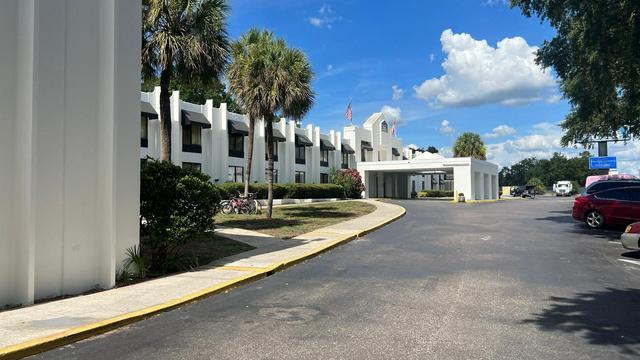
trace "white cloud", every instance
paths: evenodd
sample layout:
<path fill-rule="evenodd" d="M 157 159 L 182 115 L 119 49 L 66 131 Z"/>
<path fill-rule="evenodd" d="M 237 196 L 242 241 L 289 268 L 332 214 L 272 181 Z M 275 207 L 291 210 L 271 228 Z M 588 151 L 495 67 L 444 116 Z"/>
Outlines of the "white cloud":
<path fill-rule="evenodd" d="M 333 66 L 332 64 L 328 64 L 326 67 L 327 72 L 331 72 L 333 70 Z"/>
<path fill-rule="evenodd" d="M 450 122 L 447 120 L 443 120 L 441 123 L 440 131 L 441 133 L 450 135 L 451 134 L 455 131 L 454 130 L 450 125 Z"/>
<path fill-rule="evenodd" d="M 547 159 L 553 156 L 554 151 L 570 157 L 578 156 L 581 152 L 587 150 L 582 147 L 562 147 L 560 142 L 562 135 L 562 129 L 557 125 L 546 122 L 533 125 L 533 131 L 528 135 L 519 137 L 502 142 L 487 144 L 487 159 L 502 166 L 509 166 L 526 158 L 535 157 L 539 159 Z M 627 144 L 619 143 L 609 145 L 609 155 L 618 157 L 618 171 L 638 175 L 638 169 L 640 169 L 640 141 L 635 141 Z M 593 153 L 598 150 L 592 149 L 588 150 Z"/>
<path fill-rule="evenodd" d="M 487 139 L 492 138 L 496 138 L 515 134 L 517 130 L 507 125 L 499 125 L 499 126 L 493 129 L 491 133 L 487 133 L 482 136 Z"/>
<path fill-rule="evenodd" d="M 314 26 L 320 28 L 326 28 L 330 29 L 333 27 L 333 23 L 341 19 L 341 17 L 335 15 L 333 10 L 330 5 L 325 3 L 321 7 L 318 11 L 317 15 L 309 18 L 309 23 Z"/>
<path fill-rule="evenodd" d="M 528 45 L 525 39 L 520 37 L 506 38 L 499 42 L 495 48 L 489 45 L 486 40 L 476 40 L 466 33 L 454 34 L 451 29 L 446 29 L 441 36 L 442 50 L 447 56 L 443 64 L 445 74 L 437 78 L 431 78 L 414 87 L 415 95 L 425 100 L 433 107 L 473 106 L 491 103 L 500 103 L 506 105 L 517 105 L 540 100 L 556 86 L 554 78 L 535 63 L 535 52 L 537 47 Z"/>
<path fill-rule="evenodd" d="M 431 63 L 432 62 L 435 60 L 435 54 L 433 53 L 431 53 L 429 57 Z"/>
<path fill-rule="evenodd" d="M 393 85 L 392 88 L 393 93 L 392 95 L 392 99 L 395 100 L 401 100 L 404 94 L 404 90 L 396 85 Z"/>
<path fill-rule="evenodd" d="M 553 104 L 558 103 L 561 99 L 562 101 L 562 95 L 558 94 L 556 94 L 548 97 L 545 101 L 550 104 Z"/>
<path fill-rule="evenodd" d="M 386 105 L 385 105 L 381 108 L 380 112 L 382 112 L 385 116 L 388 121 L 393 121 L 395 118 L 399 123 L 401 120 L 401 109 L 398 107 L 393 107 Z"/>
<path fill-rule="evenodd" d="M 490 6 L 499 5 L 509 5 L 509 1 L 507 0 L 487 0 L 482 4 Z"/>

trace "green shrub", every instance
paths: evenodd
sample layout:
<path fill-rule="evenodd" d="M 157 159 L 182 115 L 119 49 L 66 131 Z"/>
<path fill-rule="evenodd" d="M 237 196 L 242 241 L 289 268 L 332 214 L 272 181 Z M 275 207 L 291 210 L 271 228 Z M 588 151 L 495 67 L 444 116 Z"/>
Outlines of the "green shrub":
<path fill-rule="evenodd" d="M 580 185 L 577 181 L 571 181 L 572 187 L 571 195 L 574 195 L 579 193 L 582 191 L 582 187 Z"/>
<path fill-rule="evenodd" d="M 424 198 L 437 198 L 448 197 L 452 197 L 454 196 L 454 192 L 453 191 L 433 190 L 422 190 L 424 191 L 419 192 L 418 196 Z"/>
<path fill-rule="evenodd" d="M 150 271 L 164 273 L 175 255 L 175 251 L 181 246 L 193 240 L 196 236 L 214 229 L 214 222 L 213 218 L 220 208 L 220 194 L 218 190 L 210 181 L 210 177 L 198 171 L 183 169 L 168 162 L 164 162 L 149 160 L 146 165 L 141 171 L 141 197 L 140 201 L 141 231 L 141 245 L 142 253 L 150 257 L 149 267 Z"/>
<path fill-rule="evenodd" d="M 300 184 L 286 183 L 284 184 L 273 184 L 274 199 L 283 199 L 328 198 L 342 198 L 342 190 L 339 186 L 332 184 Z M 219 186 L 223 198 L 230 198 L 244 192 L 244 184 L 240 183 L 225 183 Z M 255 193 L 258 199 L 267 199 L 267 184 L 264 183 L 250 184 L 250 192 Z"/>

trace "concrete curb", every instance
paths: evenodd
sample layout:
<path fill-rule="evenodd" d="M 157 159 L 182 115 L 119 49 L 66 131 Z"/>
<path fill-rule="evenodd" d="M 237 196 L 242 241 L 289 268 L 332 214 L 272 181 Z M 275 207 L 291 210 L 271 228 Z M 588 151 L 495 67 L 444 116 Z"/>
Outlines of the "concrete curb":
<path fill-rule="evenodd" d="M 342 237 L 308 253 L 286 259 L 271 267 L 256 269 L 255 273 L 232 279 L 225 283 L 216 285 L 178 298 L 164 303 L 90 324 L 78 327 L 56 334 L 0 349 L 0 359 L 18 359 L 33 355 L 101 334 L 155 315 L 223 292 L 227 292 L 234 288 L 266 277 L 326 252 L 338 246 L 349 242 L 397 220 L 406 214 L 406 209 L 398 205 L 392 204 L 400 209 L 399 213 L 373 226 Z"/>

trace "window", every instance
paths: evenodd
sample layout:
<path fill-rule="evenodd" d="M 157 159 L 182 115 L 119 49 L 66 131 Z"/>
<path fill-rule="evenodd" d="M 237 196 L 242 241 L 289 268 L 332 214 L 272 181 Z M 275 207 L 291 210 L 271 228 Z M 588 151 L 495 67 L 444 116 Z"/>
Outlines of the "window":
<path fill-rule="evenodd" d="M 381 124 L 381 131 L 387 133 L 388 133 L 388 125 L 386 121 L 383 121 Z"/>
<path fill-rule="evenodd" d="M 304 183 L 306 182 L 305 177 L 305 172 L 303 171 L 296 171 L 295 174 L 295 183 Z"/>
<path fill-rule="evenodd" d="M 145 115 L 141 115 L 141 147 L 148 147 L 148 119 Z"/>
<path fill-rule="evenodd" d="M 201 165 L 200 163 L 184 162 L 182 164 L 182 168 L 184 169 L 201 171 Z"/>
<path fill-rule="evenodd" d="M 361 149 L 361 160 L 362 162 L 366 162 L 366 151 L 365 149 Z"/>
<path fill-rule="evenodd" d="M 302 146 L 296 146 L 295 149 L 295 163 L 298 164 L 306 164 L 306 147 Z"/>
<path fill-rule="evenodd" d="M 633 188 L 627 190 L 630 197 L 630 201 L 636 201 L 640 202 L 640 188 Z"/>
<path fill-rule="evenodd" d="M 424 179 L 422 182 L 422 188 L 423 190 L 427 188 L 426 187 L 425 184 L 426 186 Z"/>
<path fill-rule="evenodd" d="M 320 154 L 320 166 L 324 167 L 328 167 L 329 163 L 329 150 L 325 149 L 321 149 Z"/>
<path fill-rule="evenodd" d="M 329 174 L 325 173 L 320 173 L 320 183 L 327 184 L 325 183 L 329 183 Z"/>
<path fill-rule="evenodd" d="M 415 180 L 412 180 L 412 192 L 416 192 L 416 184 Z"/>
<path fill-rule="evenodd" d="M 273 183 L 278 183 L 278 171 L 277 169 L 273 169 Z M 268 171 L 265 171 L 265 182 L 268 178 Z"/>
<path fill-rule="evenodd" d="M 228 180 L 229 182 L 242 183 L 244 182 L 244 167 L 240 166 L 229 166 L 228 169 Z"/>
<path fill-rule="evenodd" d="M 278 161 L 278 142 L 274 142 L 273 145 L 273 157 L 274 161 Z M 265 140 L 265 161 L 269 160 L 268 159 L 268 144 Z"/>
<path fill-rule="evenodd" d="M 596 197 L 600 199 L 604 199 L 617 200 L 626 201 L 630 200 L 630 197 L 626 189 L 615 189 L 611 190 L 604 191 L 596 195 Z"/>
<path fill-rule="evenodd" d="M 244 136 L 242 135 L 233 134 L 229 134 L 229 156 L 232 157 L 236 157 L 243 158 L 244 156 Z"/>
<path fill-rule="evenodd" d="M 349 166 L 349 154 L 347 153 L 342 153 L 342 165 L 341 165 L 343 169 L 347 169 Z"/>
<path fill-rule="evenodd" d="M 201 142 L 201 126 L 191 124 L 193 125 L 183 125 L 182 130 L 182 147 L 184 152 L 202 153 Z"/>

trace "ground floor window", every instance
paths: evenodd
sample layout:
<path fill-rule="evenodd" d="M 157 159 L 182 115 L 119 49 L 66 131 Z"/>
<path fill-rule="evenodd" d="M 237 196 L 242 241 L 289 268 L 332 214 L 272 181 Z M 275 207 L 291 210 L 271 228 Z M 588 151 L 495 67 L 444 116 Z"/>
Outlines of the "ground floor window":
<path fill-rule="evenodd" d="M 182 164 L 182 168 L 185 169 L 201 171 L 201 165 L 200 163 L 184 162 Z"/>
<path fill-rule="evenodd" d="M 305 176 L 305 172 L 303 171 L 296 171 L 295 174 L 295 183 L 305 183 L 306 181 Z"/>
<path fill-rule="evenodd" d="M 278 183 L 278 171 L 279 170 L 275 169 L 273 171 L 273 183 Z M 265 171 L 265 181 L 267 181 L 268 177 L 268 171 Z"/>
<path fill-rule="evenodd" d="M 325 173 L 321 173 L 320 176 L 320 183 L 329 183 L 329 174 Z"/>
<path fill-rule="evenodd" d="M 230 182 L 243 183 L 244 181 L 244 167 L 240 166 L 229 166 L 228 169 L 228 181 Z"/>
<path fill-rule="evenodd" d="M 361 160 L 362 162 L 366 162 L 366 151 L 365 149 L 361 149 Z"/>
<path fill-rule="evenodd" d="M 347 153 L 342 153 L 342 164 L 341 164 L 343 169 L 347 169 L 349 165 L 349 154 Z"/>

